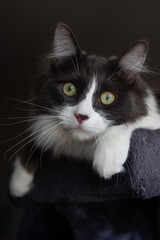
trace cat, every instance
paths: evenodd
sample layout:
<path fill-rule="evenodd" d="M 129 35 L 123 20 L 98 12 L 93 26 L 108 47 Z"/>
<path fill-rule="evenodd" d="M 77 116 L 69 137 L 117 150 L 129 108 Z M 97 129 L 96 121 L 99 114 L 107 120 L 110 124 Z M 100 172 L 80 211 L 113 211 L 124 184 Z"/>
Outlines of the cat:
<path fill-rule="evenodd" d="M 28 193 L 33 187 L 34 174 L 38 166 L 38 162 L 44 151 L 52 151 L 54 157 L 58 158 L 62 155 L 76 159 L 84 159 L 93 163 L 93 168 L 99 175 L 107 180 L 114 175 L 124 171 L 124 164 L 127 158 L 130 145 L 131 136 L 133 131 L 138 128 L 144 128 L 155 129 L 160 128 L 160 116 L 157 102 L 153 92 L 147 85 L 140 74 L 146 70 L 144 64 L 148 48 L 148 43 L 143 40 L 137 42 L 128 49 L 124 54 L 119 57 L 112 56 L 108 59 L 93 55 L 87 55 L 80 47 L 74 35 L 69 27 L 63 23 L 59 23 L 56 29 L 53 42 L 53 50 L 49 57 L 51 61 L 48 71 L 37 80 L 34 87 L 31 91 L 31 102 L 29 102 L 32 111 L 30 129 L 24 149 L 21 153 L 17 155 L 14 163 L 14 167 L 10 181 L 10 191 L 13 196 L 21 197 Z"/>

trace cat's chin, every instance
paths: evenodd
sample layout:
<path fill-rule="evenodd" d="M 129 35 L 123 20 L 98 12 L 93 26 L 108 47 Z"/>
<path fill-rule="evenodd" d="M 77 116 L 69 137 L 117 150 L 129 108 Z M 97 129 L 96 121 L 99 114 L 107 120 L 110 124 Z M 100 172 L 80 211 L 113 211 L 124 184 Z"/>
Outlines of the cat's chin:
<path fill-rule="evenodd" d="M 93 139 L 94 135 L 92 132 L 86 131 L 84 129 L 80 128 L 77 128 L 69 130 L 72 137 L 73 138 L 76 140 L 83 141 L 89 140 Z"/>

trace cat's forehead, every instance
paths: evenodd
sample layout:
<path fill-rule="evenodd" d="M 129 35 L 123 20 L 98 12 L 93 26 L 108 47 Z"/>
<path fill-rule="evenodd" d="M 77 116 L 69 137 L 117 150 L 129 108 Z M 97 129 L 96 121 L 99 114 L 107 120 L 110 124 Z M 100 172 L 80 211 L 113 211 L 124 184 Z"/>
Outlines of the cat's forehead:
<path fill-rule="evenodd" d="M 98 77 L 99 76 L 108 75 L 112 73 L 115 70 L 116 66 L 117 58 L 112 56 L 113 57 L 107 58 L 109 59 L 102 57 L 93 55 L 89 55 L 84 59 L 82 60 L 81 65 L 81 69 L 82 73 L 85 72 L 89 75 L 94 75 Z"/>
<path fill-rule="evenodd" d="M 86 55 L 85 62 L 89 68 L 90 67 L 103 66 L 107 64 L 108 63 L 108 59 L 100 56 L 94 55 L 88 55 L 87 57 Z"/>

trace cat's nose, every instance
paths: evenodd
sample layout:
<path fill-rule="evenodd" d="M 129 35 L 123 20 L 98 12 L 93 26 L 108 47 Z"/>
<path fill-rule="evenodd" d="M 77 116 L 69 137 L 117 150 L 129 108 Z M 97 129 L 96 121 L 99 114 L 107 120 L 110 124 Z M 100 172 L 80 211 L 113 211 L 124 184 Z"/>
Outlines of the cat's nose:
<path fill-rule="evenodd" d="M 74 114 L 79 124 L 80 124 L 86 120 L 90 118 L 88 117 L 90 116 L 86 115 L 76 113 Z"/>

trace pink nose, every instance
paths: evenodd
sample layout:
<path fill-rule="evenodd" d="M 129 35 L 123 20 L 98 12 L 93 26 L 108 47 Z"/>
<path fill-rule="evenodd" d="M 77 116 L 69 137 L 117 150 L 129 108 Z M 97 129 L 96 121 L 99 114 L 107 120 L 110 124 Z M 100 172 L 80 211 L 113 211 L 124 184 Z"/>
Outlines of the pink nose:
<path fill-rule="evenodd" d="M 86 120 L 90 118 L 86 115 L 80 114 L 75 113 L 75 116 L 79 124 L 80 124 Z"/>

